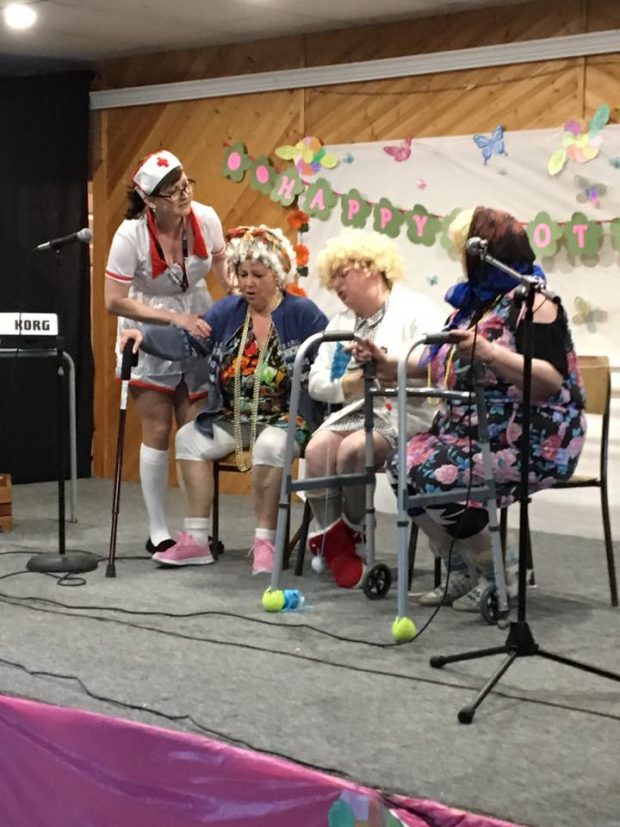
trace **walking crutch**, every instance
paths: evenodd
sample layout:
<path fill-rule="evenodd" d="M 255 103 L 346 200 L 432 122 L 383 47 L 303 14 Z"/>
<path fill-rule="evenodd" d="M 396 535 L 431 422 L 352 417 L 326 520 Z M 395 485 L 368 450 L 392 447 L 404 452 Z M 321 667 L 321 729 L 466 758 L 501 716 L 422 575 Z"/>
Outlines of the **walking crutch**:
<path fill-rule="evenodd" d="M 131 375 L 131 368 L 138 364 L 138 353 L 132 352 L 136 341 L 130 338 L 123 349 L 121 367 L 121 384 L 120 407 L 117 439 L 116 460 L 112 506 L 112 516 L 108 562 L 105 573 L 106 577 L 116 577 L 115 560 L 120 494 L 126 418 L 129 383 Z"/>

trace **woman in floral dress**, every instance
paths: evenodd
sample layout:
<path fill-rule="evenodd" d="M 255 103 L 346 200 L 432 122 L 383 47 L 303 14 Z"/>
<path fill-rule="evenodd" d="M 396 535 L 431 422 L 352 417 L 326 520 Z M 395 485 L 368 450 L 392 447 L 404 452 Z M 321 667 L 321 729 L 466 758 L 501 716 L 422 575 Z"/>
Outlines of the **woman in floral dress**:
<path fill-rule="evenodd" d="M 477 236 L 487 240 L 489 254 L 522 274 L 545 275 L 536 265 L 526 232 L 514 218 L 505 212 L 480 207 L 458 216 L 451 228 L 451 236 L 463 255 L 467 280 L 450 288 L 445 299 L 456 308 L 445 327 L 453 333 L 453 343 L 430 348 L 424 359 L 434 385 L 452 390 L 470 390 L 471 382 L 469 367 L 474 357 L 483 364 L 491 452 L 499 503 L 506 506 L 517 499 L 522 455 L 523 329 L 524 307 L 516 295 L 517 280 L 465 251 L 467 238 Z M 536 491 L 572 476 L 582 449 L 585 431 L 584 394 L 566 316 L 562 307 L 538 293 L 534 305 L 531 422 L 530 426 L 529 491 Z M 412 511 L 411 517 L 428 536 L 433 553 L 449 561 L 450 579 L 420 598 L 424 605 L 450 604 L 459 611 L 478 611 L 482 592 L 494 580 L 487 512 L 480 501 Z M 407 445 L 407 467 L 410 493 L 435 493 L 463 487 L 484 482 L 475 408 L 467 404 L 449 402 L 442 404 L 429 431 L 414 436 Z M 357 359 L 372 358 L 377 362 L 378 376 L 386 381 L 395 378 L 396 363 L 369 343 L 358 348 Z M 419 377 L 420 365 L 412 363 L 409 373 Z M 393 474 L 397 473 L 397 457 L 389 463 Z"/>

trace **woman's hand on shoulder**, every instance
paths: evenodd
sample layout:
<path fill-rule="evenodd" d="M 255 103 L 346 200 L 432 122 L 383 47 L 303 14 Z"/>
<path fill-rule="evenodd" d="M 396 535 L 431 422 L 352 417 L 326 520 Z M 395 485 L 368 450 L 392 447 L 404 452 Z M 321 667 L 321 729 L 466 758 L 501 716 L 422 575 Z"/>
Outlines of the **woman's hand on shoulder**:
<path fill-rule="evenodd" d="M 211 327 L 202 317 L 197 314 L 183 313 L 175 313 L 172 319 L 172 324 L 185 330 L 193 336 L 197 338 L 208 338 L 211 333 Z"/>
<path fill-rule="evenodd" d="M 143 340 L 143 333 L 137 328 L 126 328 L 121 333 L 119 340 L 119 346 L 121 351 L 124 351 L 125 347 L 132 339 L 134 343 L 132 349 L 132 353 L 137 353 Z"/>

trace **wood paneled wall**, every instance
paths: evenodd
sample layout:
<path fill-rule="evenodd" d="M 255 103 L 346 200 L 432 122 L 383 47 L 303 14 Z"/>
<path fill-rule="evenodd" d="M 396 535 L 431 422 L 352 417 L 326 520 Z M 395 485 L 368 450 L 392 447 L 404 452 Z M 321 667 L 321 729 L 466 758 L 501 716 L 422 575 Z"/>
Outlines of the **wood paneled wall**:
<path fill-rule="evenodd" d="M 576 58 L 373 82 L 117 109 L 94 113 L 93 146 L 94 225 L 95 231 L 93 303 L 96 370 L 94 472 L 98 476 L 113 477 L 119 393 L 114 376 L 114 320 L 107 316 L 103 304 L 103 275 L 108 246 L 123 214 L 125 191 L 138 158 L 163 146 L 181 157 L 188 172 L 199 180 L 197 198 L 214 206 L 226 228 L 242 222 L 284 225 L 285 211 L 245 183 L 233 184 L 220 174 L 224 143 L 244 140 L 251 155 L 270 154 L 281 143 L 291 143 L 306 135 L 315 135 L 326 143 L 398 139 L 407 134 L 433 136 L 489 131 L 499 122 L 509 130 L 556 127 L 569 117 L 590 114 L 603 100 L 612 104 L 612 120 L 619 120 L 620 54 L 588 58 Z M 382 25 L 113 61 L 99 67 L 98 88 L 113 88 L 372 59 L 504 43 L 616 28 L 620 27 L 620 4 L 615 0 L 551 0 L 547 3 L 535 2 Z M 137 480 L 139 424 L 130 407 L 127 426 L 124 477 Z M 234 475 L 231 488 L 240 491 L 240 475 Z"/>

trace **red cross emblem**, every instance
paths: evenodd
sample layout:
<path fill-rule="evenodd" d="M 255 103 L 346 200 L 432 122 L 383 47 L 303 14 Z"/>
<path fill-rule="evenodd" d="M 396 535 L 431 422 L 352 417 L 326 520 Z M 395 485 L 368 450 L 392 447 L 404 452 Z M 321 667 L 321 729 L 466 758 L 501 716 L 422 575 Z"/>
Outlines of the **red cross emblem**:
<path fill-rule="evenodd" d="M 168 167 L 169 165 L 169 161 L 165 158 L 161 156 L 157 158 L 157 166 L 162 167 Z"/>

